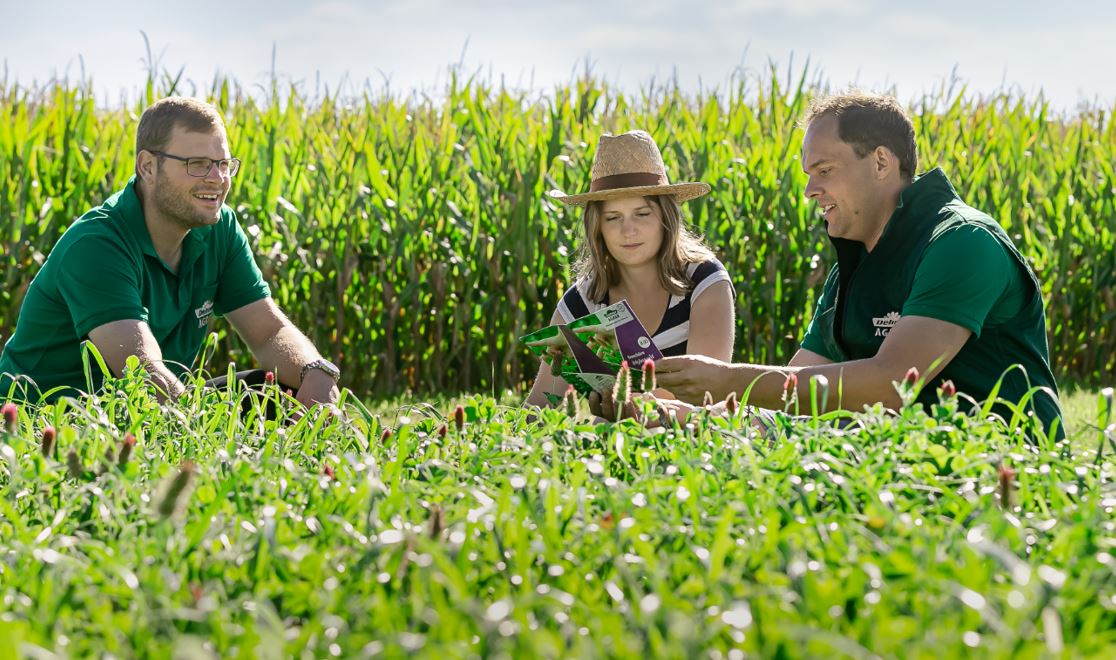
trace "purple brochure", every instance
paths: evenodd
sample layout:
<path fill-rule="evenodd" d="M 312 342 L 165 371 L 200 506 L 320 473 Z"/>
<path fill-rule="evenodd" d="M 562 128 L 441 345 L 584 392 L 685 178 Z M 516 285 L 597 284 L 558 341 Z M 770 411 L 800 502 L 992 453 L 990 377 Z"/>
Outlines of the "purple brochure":
<path fill-rule="evenodd" d="M 626 310 L 630 319 L 615 328 L 615 334 L 618 348 L 626 361 L 632 369 L 640 369 L 646 359 L 658 360 L 664 356 L 658 348 L 647 331 L 636 317 L 627 301 L 623 299 L 621 303 Z"/>

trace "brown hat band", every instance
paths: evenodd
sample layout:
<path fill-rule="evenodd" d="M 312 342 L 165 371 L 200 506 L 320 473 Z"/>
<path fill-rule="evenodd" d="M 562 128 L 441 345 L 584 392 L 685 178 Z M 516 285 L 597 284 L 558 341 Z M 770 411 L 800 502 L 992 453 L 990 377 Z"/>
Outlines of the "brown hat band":
<path fill-rule="evenodd" d="M 650 173 L 637 172 L 612 175 L 593 180 L 590 186 L 590 192 L 597 192 L 607 190 L 646 186 L 669 185 L 669 182 L 665 175 Z"/>

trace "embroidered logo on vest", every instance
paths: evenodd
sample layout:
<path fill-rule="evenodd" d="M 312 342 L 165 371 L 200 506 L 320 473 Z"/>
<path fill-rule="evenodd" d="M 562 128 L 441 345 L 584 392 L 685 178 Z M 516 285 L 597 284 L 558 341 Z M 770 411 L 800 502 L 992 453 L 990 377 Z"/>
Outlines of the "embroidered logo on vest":
<path fill-rule="evenodd" d="M 894 326 L 898 323 L 900 316 L 899 311 L 891 311 L 883 317 L 873 317 L 873 324 L 876 329 L 875 336 L 880 337 L 886 337 Z"/>

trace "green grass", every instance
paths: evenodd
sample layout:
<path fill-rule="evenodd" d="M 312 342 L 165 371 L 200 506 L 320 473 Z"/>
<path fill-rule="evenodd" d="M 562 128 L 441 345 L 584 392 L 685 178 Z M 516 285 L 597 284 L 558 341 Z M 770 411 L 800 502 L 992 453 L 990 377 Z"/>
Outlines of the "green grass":
<path fill-rule="evenodd" d="M 401 395 L 392 397 L 365 400 L 364 404 L 369 411 L 381 417 L 392 420 L 402 415 L 411 415 L 428 416 L 438 411 L 452 410 L 458 404 L 465 404 L 475 399 L 479 395 L 447 395 L 428 397 L 419 402 L 412 396 Z M 1071 387 L 1061 392 L 1060 401 L 1067 430 L 1067 435 L 1071 438 L 1085 438 L 1096 429 L 1099 391 L 1080 387 Z M 500 393 L 494 393 L 485 397 L 498 406 L 510 408 L 519 406 L 525 398 L 521 393 L 511 390 Z"/>
<path fill-rule="evenodd" d="M 544 197 L 547 189 L 583 189 L 597 136 L 605 130 L 649 129 L 661 143 L 673 178 L 710 181 L 715 193 L 691 206 L 693 221 L 723 256 L 738 290 L 738 359 L 781 363 L 796 348 L 831 253 L 803 193 L 795 122 L 816 88 L 771 74 L 691 97 L 668 85 L 628 95 L 588 78 L 552 90 L 521 92 L 454 77 L 441 97 L 308 98 L 300 89 L 272 87 L 269 99 L 251 98 L 227 79 L 207 90 L 228 119 L 233 152 L 246 163 L 231 196 L 280 304 L 347 373 L 346 384 L 375 405 L 347 396 L 338 416 L 322 409 L 294 423 L 240 417 L 238 401 L 212 392 L 160 407 L 138 381 L 118 381 L 96 400 L 21 409 L 13 432 L 0 431 L 0 656 L 385 656 L 950 657 L 1111 657 L 1116 651 L 1116 432 L 1094 389 L 1116 373 L 1116 206 L 1116 127 L 1109 107 L 1054 118 L 1041 99 L 969 96 L 948 90 L 912 102 L 924 165 L 943 165 L 965 197 L 1000 220 L 1041 275 L 1056 374 L 1085 388 L 1065 392 L 1068 441 L 1030 445 L 1018 429 L 959 412 L 954 403 L 892 415 L 876 410 L 856 415 L 859 426 L 835 431 L 836 417 L 790 419 L 771 440 L 756 438 L 744 419 L 697 419 L 691 427 L 648 432 L 631 422 L 597 427 L 550 410 L 535 422 L 514 406 L 536 365 L 514 337 L 545 323 L 565 283 L 576 218 Z M 71 219 L 121 186 L 131 170 L 131 139 L 142 104 L 179 87 L 177 79 L 150 80 L 142 101 L 124 107 L 96 108 L 89 86 L 0 87 L 0 336 L 8 337 L 30 278 Z M 248 360 L 242 346 L 219 324 L 222 340 L 210 364 Z M 175 499 L 165 494 L 185 464 L 193 484 Z M 58 430 L 55 451 L 44 458 L 39 440 L 47 424 Z M 448 417 L 462 401 L 470 419 L 459 432 Z M 139 440 L 123 467 L 118 454 L 128 432 Z M 499 393 L 499 399 L 462 397 L 460 391 Z"/>
<path fill-rule="evenodd" d="M 124 381 L 96 402 L 22 410 L 14 433 L 0 436 L 0 654 L 158 656 L 205 651 L 219 657 L 385 656 L 728 656 L 733 649 L 760 656 L 950 657 L 979 652 L 983 657 L 1104 656 L 1116 651 L 1116 458 L 1116 427 L 1110 427 L 1101 456 L 1095 393 L 1071 396 L 1069 409 L 1080 421 L 1065 444 L 1032 446 L 1001 424 L 962 415 L 950 401 L 930 412 L 862 413 L 859 430 L 835 432 L 825 418 L 793 421 L 771 441 L 756 439 L 744 420 L 698 419 L 688 428 L 648 432 L 632 422 L 596 427 L 549 410 L 534 424 L 522 412 L 485 398 L 467 400 L 468 423 L 458 432 L 447 407 L 385 405 L 376 414 L 349 398 L 338 416 L 323 410 L 290 425 L 239 417 L 235 400 L 212 393 L 160 408 L 138 383 Z M 160 515 L 169 481 L 187 460 L 196 466 L 193 487 L 173 502 L 174 516 Z M 40 430 L 48 423 L 60 430 L 54 458 L 40 456 Z M 115 459 L 126 431 L 139 437 L 133 457 L 122 469 Z M 1015 473 L 1005 507 L 998 468 L 1005 462 Z M 71 451 L 82 467 L 70 473 Z"/>
<path fill-rule="evenodd" d="M 1091 436 L 1091 432 L 1096 430 L 1098 402 L 1099 393 L 1094 390 L 1078 388 L 1073 388 L 1062 392 L 1060 398 L 1068 434 L 1072 437 L 1086 438 Z"/>

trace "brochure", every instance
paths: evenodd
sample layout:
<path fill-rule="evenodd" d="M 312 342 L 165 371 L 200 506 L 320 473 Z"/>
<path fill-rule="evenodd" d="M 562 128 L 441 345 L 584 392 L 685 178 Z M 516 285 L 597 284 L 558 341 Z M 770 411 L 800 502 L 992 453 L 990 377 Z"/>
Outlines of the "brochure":
<path fill-rule="evenodd" d="M 646 359 L 658 360 L 663 356 L 650 335 L 636 317 L 627 301 L 623 300 L 598 311 L 565 324 L 552 325 L 520 338 L 532 351 L 552 367 L 555 359 L 561 360 L 556 371 L 583 396 L 595 391 L 601 394 L 610 394 L 622 362 L 627 361 L 633 372 L 638 372 Z M 638 391 L 641 378 L 634 376 L 633 389 Z M 550 353 L 554 349 L 561 350 L 562 358 L 556 358 Z"/>

